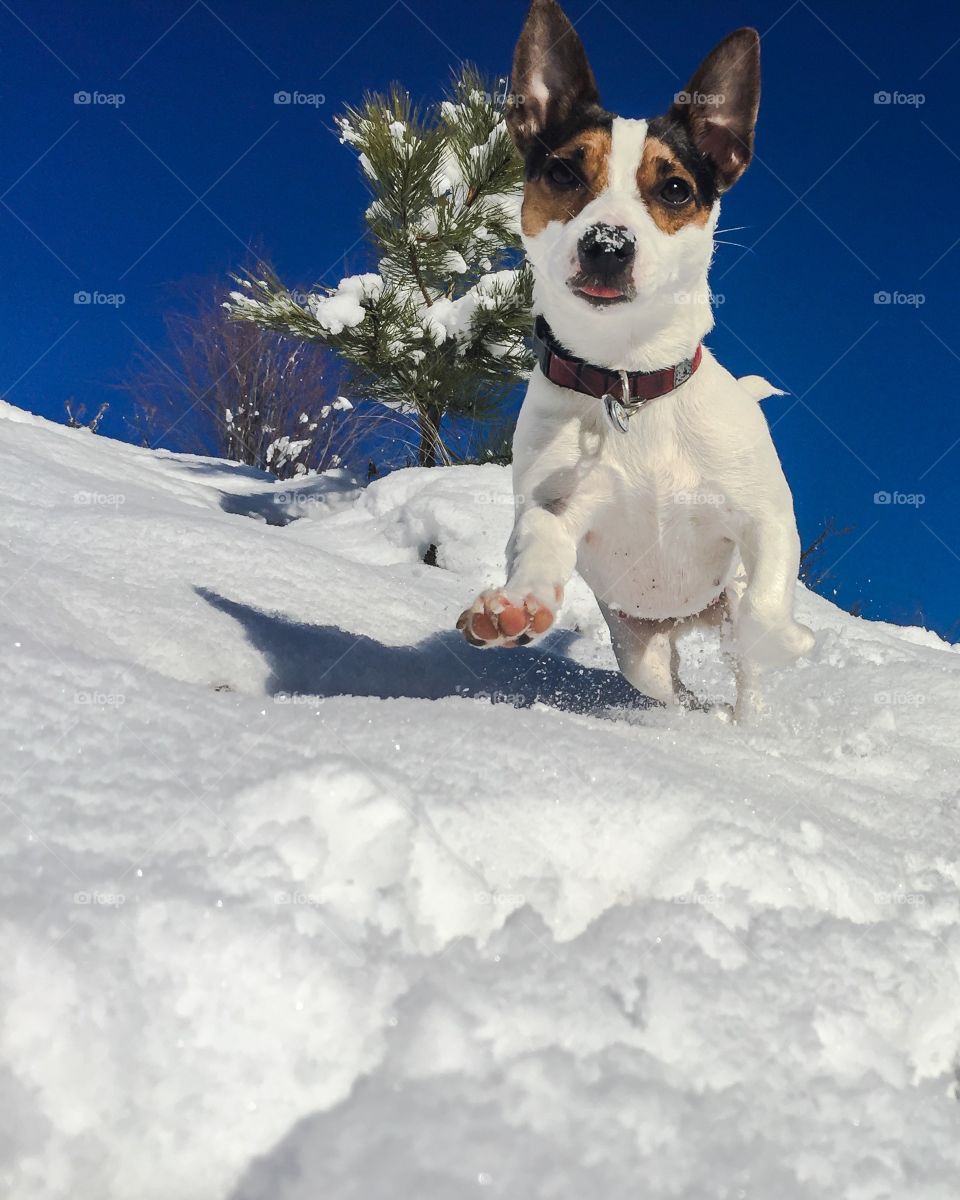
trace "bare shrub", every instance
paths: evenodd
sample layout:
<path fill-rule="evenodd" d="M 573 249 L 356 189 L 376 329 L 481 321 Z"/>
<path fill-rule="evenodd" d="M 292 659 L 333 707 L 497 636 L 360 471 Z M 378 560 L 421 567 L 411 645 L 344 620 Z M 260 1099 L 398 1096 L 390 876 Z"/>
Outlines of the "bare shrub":
<path fill-rule="evenodd" d="M 222 306 L 223 297 L 212 284 L 191 305 L 168 312 L 165 320 L 168 348 L 163 356 L 141 343 L 133 369 L 124 387 L 133 400 L 135 428 L 144 444 L 155 445 L 161 442 L 192 453 L 211 453 L 269 471 L 281 479 L 340 466 L 365 470 L 367 460 L 361 442 L 381 417 L 371 405 L 358 409 L 340 393 L 343 377 L 331 352 L 321 345 L 296 343 L 250 324 L 232 321 Z"/>
<path fill-rule="evenodd" d="M 99 432 L 99 427 L 109 408 L 109 403 L 105 402 L 101 404 L 97 412 L 89 420 L 86 415 L 86 406 L 82 403 L 74 407 L 75 403 L 73 397 L 65 402 L 65 410 L 67 418 L 67 426 L 71 428 L 85 428 L 95 433 Z"/>
<path fill-rule="evenodd" d="M 800 561 L 799 578 L 810 588 L 814 590 L 824 585 L 833 576 L 833 564 L 825 564 L 826 549 L 833 539 L 845 537 L 852 532 L 853 526 L 838 527 L 834 517 L 830 517 L 824 521 L 818 534 L 810 544 L 802 549 Z"/>

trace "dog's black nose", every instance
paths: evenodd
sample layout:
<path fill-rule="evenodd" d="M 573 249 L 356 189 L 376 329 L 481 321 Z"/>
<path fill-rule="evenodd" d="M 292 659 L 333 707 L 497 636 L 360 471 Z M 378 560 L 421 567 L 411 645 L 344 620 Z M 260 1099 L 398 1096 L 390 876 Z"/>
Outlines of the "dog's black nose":
<path fill-rule="evenodd" d="M 635 236 L 625 227 L 599 223 L 589 227 L 579 240 L 578 253 L 581 266 L 584 271 L 594 275 L 611 275 L 619 273 L 629 266 L 634 259 L 636 247 Z"/>

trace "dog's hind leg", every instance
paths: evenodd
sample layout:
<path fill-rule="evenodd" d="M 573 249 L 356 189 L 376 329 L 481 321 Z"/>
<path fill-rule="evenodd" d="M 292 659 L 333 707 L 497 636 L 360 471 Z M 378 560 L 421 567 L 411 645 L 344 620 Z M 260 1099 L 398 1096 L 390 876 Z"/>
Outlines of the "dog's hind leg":
<path fill-rule="evenodd" d="M 722 619 L 720 623 L 721 649 L 735 677 L 736 697 L 733 713 L 734 719 L 737 723 L 748 722 L 764 710 L 758 667 L 743 654 L 737 638 L 737 615 L 743 587 L 739 580 L 728 586 L 722 598 Z"/>
<path fill-rule="evenodd" d="M 666 705 L 677 705 L 694 710 L 711 710 L 718 706 L 701 699 L 684 683 L 680 675 L 679 638 L 694 628 L 721 629 L 721 637 L 729 622 L 729 610 L 726 596 L 722 595 L 699 614 L 677 619 L 649 620 L 627 616 L 601 604 L 601 610 L 610 630 L 613 648 L 622 673 L 633 686 L 646 695 Z M 741 688 L 741 679 L 746 680 L 750 669 L 736 661 L 732 662 L 738 685 L 738 695 L 744 695 L 748 689 L 745 683 Z"/>
<path fill-rule="evenodd" d="M 641 693 L 668 706 L 698 707 L 699 703 L 694 695 L 683 683 L 679 675 L 679 656 L 676 645 L 676 638 L 686 624 L 672 620 L 651 620 L 628 616 L 601 604 L 601 611 L 609 628 L 614 652 L 622 674 Z"/>

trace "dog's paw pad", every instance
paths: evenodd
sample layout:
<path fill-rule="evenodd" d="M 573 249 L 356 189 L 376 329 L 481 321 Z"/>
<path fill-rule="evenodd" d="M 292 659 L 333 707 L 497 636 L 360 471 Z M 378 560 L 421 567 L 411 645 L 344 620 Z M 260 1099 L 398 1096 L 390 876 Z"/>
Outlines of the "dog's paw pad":
<path fill-rule="evenodd" d="M 497 620 L 500 634 L 508 638 L 516 638 L 526 630 L 530 617 L 525 607 L 519 607 L 506 603 L 497 614 Z"/>
<path fill-rule="evenodd" d="M 510 600 L 503 592 L 484 592 L 458 619 L 457 626 L 469 644 L 482 647 L 497 646 L 511 647 L 527 644 L 547 631 L 555 621 L 555 610 L 530 593 L 518 602 Z M 554 591 L 558 602 L 563 593 L 559 585 Z"/>

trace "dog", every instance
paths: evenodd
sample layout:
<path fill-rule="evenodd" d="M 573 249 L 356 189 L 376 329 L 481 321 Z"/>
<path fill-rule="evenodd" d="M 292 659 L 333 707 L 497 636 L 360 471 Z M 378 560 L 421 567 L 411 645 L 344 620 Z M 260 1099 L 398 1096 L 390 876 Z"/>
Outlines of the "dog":
<path fill-rule="evenodd" d="M 624 119 L 603 109 L 582 42 L 555 0 L 533 0 L 516 49 L 505 120 L 525 166 L 521 217 L 522 239 L 534 276 L 535 366 L 519 416 L 512 448 L 516 519 L 508 547 L 505 586 L 485 592 L 461 615 L 457 626 L 473 647 L 517 647 L 543 636 L 552 626 L 575 568 L 597 598 L 621 672 L 638 691 L 665 705 L 705 707 L 679 677 L 678 637 L 697 625 L 718 628 L 737 684 L 736 720 L 763 708 L 758 679 L 764 668 L 787 665 L 812 649 L 815 635 L 792 614 L 801 551 L 791 494 L 758 401 L 778 391 L 756 375 L 739 380 L 720 365 L 701 341 L 714 324 L 707 280 L 722 195 L 739 179 L 752 158 L 760 89 L 759 35 L 748 27 L 732 33 L 711 52 L 664 116 L 649 120 Z"/>

